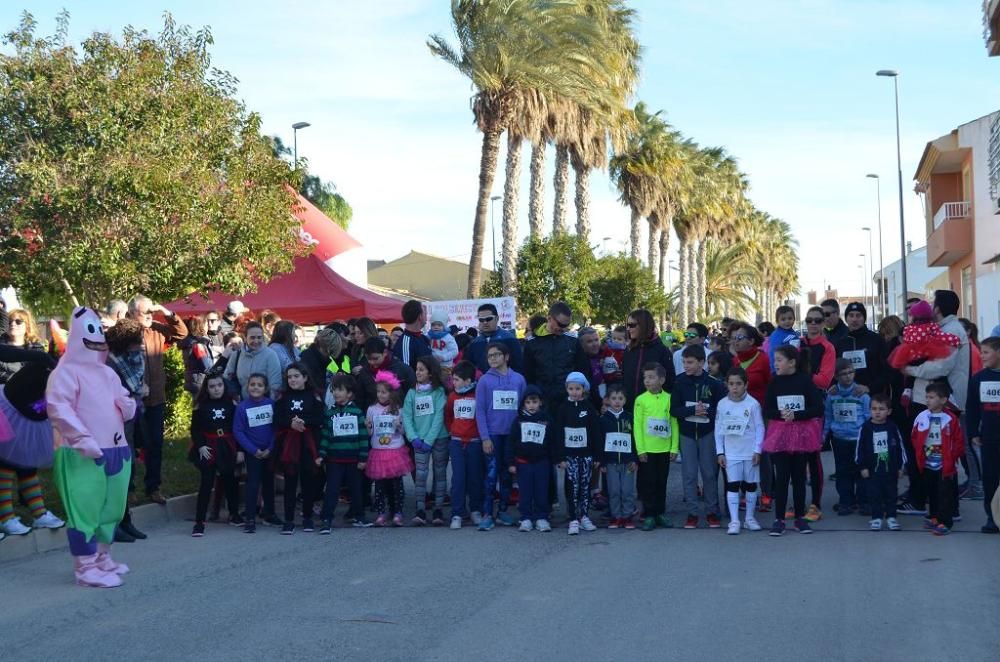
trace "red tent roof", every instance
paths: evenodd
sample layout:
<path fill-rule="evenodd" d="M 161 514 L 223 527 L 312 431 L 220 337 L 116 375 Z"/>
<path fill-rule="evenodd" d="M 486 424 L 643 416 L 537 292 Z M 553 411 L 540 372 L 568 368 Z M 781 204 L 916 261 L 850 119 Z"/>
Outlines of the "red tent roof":
<path fill-rule="evenodd" d="M 302 222 L 300 237 L 304 242 L 315 247 L 313 252 L 325 262 L 336 256 L 361 246 L 362 245 L 314 205 L 301 195 L 296 192 L 297 203 L 293 210 L 294 216 Z"/>
<path fill-rule="evenodd" d="M 259 284 L 255 292 L 240 296 L 217 292 L 211 293 L 208 300 L 197 294 L 190 295 L 190 303 L 183 299 L 164 305 L 169 309 L 183 317 L 193 314 L 203 314 L 212 310 L 224 310 L 230 301 L 239 300 L 254 313 L 269 308 L 283 317 L 301 324 L 328 323 L 334 320 L 366 316 L 377 322 L 395 322 L 401 319 L 402 302 L 370 292 L 349 282 L 331 269 L 315 254 L 295 259 L 293 271 L 279 276 L 266 283 Z"/>

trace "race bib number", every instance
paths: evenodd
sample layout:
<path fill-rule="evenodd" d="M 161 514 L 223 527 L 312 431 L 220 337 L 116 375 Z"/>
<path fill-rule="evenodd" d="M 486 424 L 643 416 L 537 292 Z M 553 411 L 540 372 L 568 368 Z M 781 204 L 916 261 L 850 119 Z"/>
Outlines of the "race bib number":
<path fill-rule="evenodd" d="M 248 423 L 249 427 L 254 428 L 271 424 L 273 416 L 273 409 L 271 404 L 248 408 L 246 411 L 248 419 Z"/>
<path fill-rule="evenodd" d="M 982 403 L 1000 403 L 1000 382 L 981 382 L 980 387 L 980 399 Z"/>
<path fill-rule="evenodd" d="M 888 453 L 889 448 L 888 445 L 888 433 L 885 431 L 873 432 L 873 450 L 876 455 Z"/>
<path fill-rule="evenodd" d="M 343 416 L 332 419 L 333 433 L 335 437 L 350 436 L 357 436 L 359 432 L 358 421 L 357 416 Z"/>
<path fill-rule="evenodd" d="M 515 411 L 517 408 L 517 391 L 498 391 L 493 391 L 493 409 L 498 410 Z"/>
<path fill-rule="evenodd" d="M 631 435 L 627 433 L 619 433 L 606 433 L 604 452 L 613 453 L 631 453 Z"/>
<path fill-rule="evenodd" d="M 685 420 L 689 422 L 701 424 L 705 424 L 709 423 L 709 418 L 705 416 L 692 415 L 685 418 Z M 686 407 L 694 407 L 699 403 L 694 401 L 686 401 L 685 404 Z M 709 403 L 701 403 L 705 406 L 706 410 L 711 407 Z"/>
<path fill-rule="evenodd" d="M 565 428 L 564 432 L 565 434 L 565 447 L 574 449 L 587 448 L 587 428 Z"/>
<path fill-rule="evenodd" d="M 459 399 L 454 401 L 454 417 L 457 419 L 474 419 L 476 412 L 476 401 L 471 399 Z"/>
<path fill-rule="evenodd" d="M 424 396 L 416 396 L 415 401 L 415 415 L 418 416 L 434 415 L 434 406 L 433 397 L 429 395 Z"/>
<path fill-rule="evenodd" d="M 845 351 L 843 354 L 843 358 L 849 361 L 854 369 L 857 370 L 866 369 L 867 367 L 865 350 L 861 350 Z"/>
<path fill-rule="evenodd" d="M 646 421 L 646 434 L 652 437 L 663 438 L 668 438 L 671 433 L 671 427 L 668 419 L 656 418 L 648 418 Z"/>
<path fill-rule="evenodd" d="M 538 423 L 523 422 L 520 424 L 522 443 L 542 444 L 544 442 L 546 426 Z"/>
<path fill-rule="evenodd" d="M 396 431 L 397 417 L 392 415 L 379 415 L 374 418 L 374 432 L 377 437 L 392 437 Z"/>
<path fill-rule="evenodd" d="M 748 417 L 735 414 L 728 414 L 722 418 L 721 423 L 724 436 L 742 436 L 747 429 L 749 421 Z"/>
<path fill-rule="evenodd" d="M 788 396 L 777 396 L 777 403 L 779 410 L 804 411 L 805 399 L 803 395 L 792 395 Z"/>
<path fill-rule="evenodd" d="M 842 423 L 853 423 L 857 421 L 859 407 L 857 403 L 843 402 L 834 402 L 832 406 L 834 418 L 835 422 Z"/>
<path fill-rule="evenodd" d="M 617 360 L 612 356 L 608 356 L 603 359 L 601 363 L 603 374 L 612 374 L 617 372 L 619 368 Z"/>

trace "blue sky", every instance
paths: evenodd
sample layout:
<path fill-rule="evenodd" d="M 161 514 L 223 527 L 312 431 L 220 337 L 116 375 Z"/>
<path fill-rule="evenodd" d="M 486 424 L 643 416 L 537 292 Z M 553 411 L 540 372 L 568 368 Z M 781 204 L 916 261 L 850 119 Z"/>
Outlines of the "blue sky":
<path fill-rule="evenodd" d="M 912 177 L 925 143 L 968 121 L 1000 108 L 1000 58 L 987 58 L 982 36 L 979 0 L 759 0 L 635 0 L 644 55 L 638 98 L 665 112 L 668 121 L 701 144 L 726 146 L 749 175 L 755 205 L 789 222 L 800 243 L 802 292 L 831 283 L 843 292 L 861 292 L 860 252 L 867 252 L 867 237 L 859 228 L 876 223 L 875 183 L 864 175 L 871 171 L 881 175 L 884 254 L 886 265 L 899 257 L 892 81 L 873 75 L 880 68 L 900 69 L 903 174 L 908 237 L 917 247 L 924 244 L 921 202 L 912 191 Z M 451 35 L 447 0 L 233 2 L 177 0 L 139 3 L 6 0 L 0 8 L 0 28 L 10 29 L 28 4 L 46 34 L 54 30 L 54 15 L 65 6 L 71 13 L 71 37 L 76 41 L 94 30 L 117 32 L 126 24 L 158 30 L 165 9 L 180 23 L 212 28 L 214 64 L 237 75 L 245 104 L 262 115 L 265 130 L 291 142 L 291 123 L 305 119 L 313 124 L 299 134 L 299 151 L 317 174 L 336 183 L 355 209 L 351 232 L 366 245 L 370 258 L 392 259 L 414 249 L 467 260 L 477 185 L 480 142 L 468 104 L 471 90 L 465 78 L 430 55 L 424 43 L 431 32 Z M 592 177 L 594 242 L 618 250 L 627 238 L 629 216 L 603 172 Z M 521 210 L 520 235 L 526 234 L 526 212 Z M 497 177 L 494 190 L 502 193 L 503 177 Z M 545 206 L 551 214 L 551 183 Z"/>

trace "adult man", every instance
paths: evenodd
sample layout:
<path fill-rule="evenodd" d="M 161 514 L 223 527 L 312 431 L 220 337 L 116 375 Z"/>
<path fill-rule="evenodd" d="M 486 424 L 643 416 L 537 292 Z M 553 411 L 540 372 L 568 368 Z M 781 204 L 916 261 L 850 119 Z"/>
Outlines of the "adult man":
<path fill-rule="evenodd" d="M 566 398 L 565 380 L 568 374 L 576 369 L 578 343 L 576 338 L 565 335 L 571 323 L 572 311 L 565 302 L 559 301 L 550 307 L 546 322 L 535 330 L 535 335 L 525 343 L 523 369 L 527 383 L 538 386 L 542 391 L 550 412 L 554 412 Z"/>
<path fill-rule="evenodd" d="M 886 345 L 881 335 L 867 328 L 866 324 L 867 310 L 861 302 L 851 302 L 845 309 L 848 333 L 834 344 L 838 358 L 845 358 L 850 361 L 855 371 L 855 383 L 862 392 L 885 393 L 887 389 L 888 373 Z"/>
<path fill-rule="evenodd" d="M 229 303 L 219 325 L 219 334 L 222 336 L 233 331 L 238 318 L 246 309 L 242 302 L 236 300 Z"/>
<path fill-rule="evenodd" d="M 684 371 L 682 354 L 684 347 L 698 345 L 704 347 L 709 334 L 708 328 L 703 324 L 696 322 L 692 322 L 686 329 L 684 333 L 684 344 L 673 354 L 672 361 L 673 359 L 674 375 L 681 375 Z"/>
<path fill-rule="evenodd" d="M 378 372 L 383 370 L 392 372 L 399 379 L 401 386 L 399 394 L 401 400 L 405 398 L 407 391 L 415 386 L 416 380 L 414 372 L 412 368 L 395 357 L 392 353 L 388 352 L 384 341 L 377 337 L 367 339 L 364 348 L 364 355 L 366 362 L 358 373 L 357 377 L 361 392 L 355 394 L 355 403 L 364 410 L 369 406 L 377 402 L 377 392 L 375 378 Z"/>
<path fill-rule="evenodd" d="M 839 302 L 835 299 L 831 299 L 825 300 L 820 304 L 823 312 L 824 322 L 824 331 L 830 343 L 836 347 L 838 341 L 845 337 L 849 330 L 840 317 L 840 309 Z"/>
<path fill-rule="evenodd" d="M 575 371 L 580 372 L 586 376 L 591 386 L 590 398 L 596 409 L 600 411 L 608 383 L 606 379 L 605 360 L 609 358 L 614 362 L 614 357 L 609 349 L 602 347 L 600 336 L 597 330 L 592 327 L 586 327 L 578 331 L 578 348 Z M 619 369 L 615 361 L 614 369 L 606 375 L 611 376 Z"/>
<path fill-rule="evenodd" d="M 486 352 L 487 345 L 492 342 L 499 342 L 507 346 L 510 352 L 509 357 L 509 368 L 521 373 L 523 360 L 521 345 L 514 334 L 507 330 L 498 328 L 499 320 L 498 311 L 493 303 L 484 303 L 477 309 L 478 327 L 478 334 L 464 351 L 463 358 L 473 363 L 480 372 L 484 373 L 488 371 L 490 367 L 487 361 Z"/>
<path fill-rule="evenodd" d="M 394 346 L 392 352 L 396 359 L 414 369 L 418 358 L 432 354 L 429 341 L 423 334 L 422 330 L 426 322 L 426 313 L 421 302 L 414 300 L 409 300 L 402 307 L 401 314 L 404 324 L 404 332 Z"/>
<path fill-rule="evenodd" d="M 145 379 L 150 392 L 144 400 L 144 408 L 142 414 L 143 424 L 138 426 L 140 446 L 144 449 L 145 475 L 144 479 L 146 491 L 152 501 L 161 505 L 167 502 L 160 492 L 162 452 L 166 395 L 165 391 L 166 379 L 163 363 L 163 354 L 166 343 L 179 341 L 187 337 L 188 331 L 183 321 L 176 315 L 159 304 L 155 304 L 147 297 L 138 294 L 128 303 L 128 316 L 140 322 L 143 327 L 143 343 L 146 366 Z M 154 321 L 153 314 L 159 312 L 166 318 L 166 324 Z"/>

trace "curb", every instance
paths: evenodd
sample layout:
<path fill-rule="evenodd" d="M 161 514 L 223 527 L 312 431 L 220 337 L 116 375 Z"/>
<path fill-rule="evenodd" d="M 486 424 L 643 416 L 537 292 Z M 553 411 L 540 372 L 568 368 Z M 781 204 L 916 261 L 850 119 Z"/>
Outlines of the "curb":
<path fill-rule="evenodd" d="M 0 564 L 55 550 L 69 548 L 64 529 L 39 529 L 22 536 L 8 536 L 0 542 Z M 168 499 L 165 506 L 153 503 L 132 508 L 132 518 L 137 527 L 141 529 L 153 528 L 171 521 L 183 521 L 191 518 L 194 513 L 197 495 L 189 494 Z"/>

